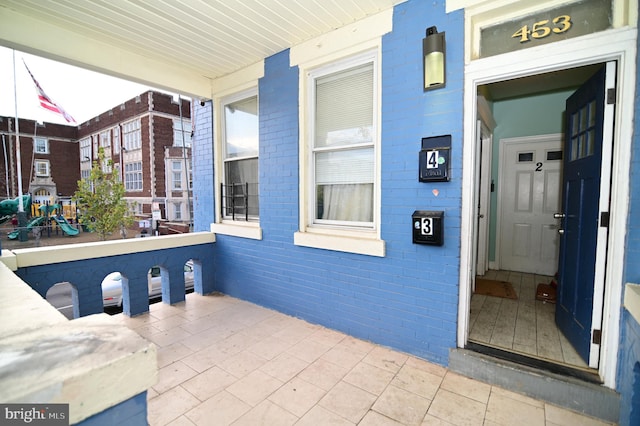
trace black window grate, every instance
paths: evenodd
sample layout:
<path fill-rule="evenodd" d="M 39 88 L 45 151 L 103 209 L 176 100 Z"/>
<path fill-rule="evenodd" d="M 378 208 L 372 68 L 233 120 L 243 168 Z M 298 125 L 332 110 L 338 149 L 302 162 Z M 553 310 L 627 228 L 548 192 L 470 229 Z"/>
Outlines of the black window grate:
<path fill-rule="evenodd" d="M 258 212 L 257 199 L 257 194 L 253 194 L 250 190 L 258 185 L 245 182 L 241 183 L 221 184 L 221 212 L 223 217 L 235 220 L 240 220 L 249 221 L 253 216 L 257 216 Z"/>

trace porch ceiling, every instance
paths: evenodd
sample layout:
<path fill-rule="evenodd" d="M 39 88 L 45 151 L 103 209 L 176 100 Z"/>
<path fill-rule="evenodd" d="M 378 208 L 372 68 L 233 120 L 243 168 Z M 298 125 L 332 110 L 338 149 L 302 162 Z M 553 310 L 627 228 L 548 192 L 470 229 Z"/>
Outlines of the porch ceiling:
<path fill-rule="evenodd" d="M 0 45 L 157 87 L 176 91 L 193 96 L 209 97 L 211 93 L 211 81 L 257 62 L 273 54 L 317 36 L 392 7 L 405 0 L 118 0 L 0 0 Z"/>

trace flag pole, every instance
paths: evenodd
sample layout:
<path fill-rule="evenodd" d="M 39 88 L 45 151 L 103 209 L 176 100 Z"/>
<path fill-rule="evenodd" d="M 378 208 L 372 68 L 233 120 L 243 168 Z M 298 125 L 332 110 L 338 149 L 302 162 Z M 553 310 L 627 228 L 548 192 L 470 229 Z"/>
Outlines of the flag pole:
<path fill-rule="evenodd" d="M 15 53 L 15 49 L 13 49 L 13 60 L 14 82 L 14 94 L 15 116 L 16 149 L 17 174 L 18 182 L 18 213 L 19 241 L 23 242 L 27 241 L 26 218 L 26 214 L 24 210 L 23 199 L 22 177 L 21 162 L 21 151 L 19 129 L 19 123 L 17 93 L 17 83 Z"/>

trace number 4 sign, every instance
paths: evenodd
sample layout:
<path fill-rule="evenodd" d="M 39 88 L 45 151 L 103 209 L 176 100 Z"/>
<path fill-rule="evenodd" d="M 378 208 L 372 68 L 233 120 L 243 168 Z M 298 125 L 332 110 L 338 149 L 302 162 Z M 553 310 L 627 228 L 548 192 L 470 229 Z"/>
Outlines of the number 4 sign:
<path fill-rule="evenodd" d="M 439 166 L 439 153 L 438 149 L 433 151 L 428 151 L 427 154 L 427 169 L 431 169 L 438 168 Z"/>
<path fill-rule="evenodd" d="M 419 182 L 446 182 L 450 180 L 450 163 L 451 135 L 445 135 L 443 136 L 431 137 L 422 139 L 422 148 L 419 154 Z"/>
<path fill-rule="evenodd" d="M 432 181 L 441 182 L 449 180 L 449 148 L 438 148 L 434 149 L 422 150 L 420 160 L 420 170 L 419 181 L 426 182 Z"/>

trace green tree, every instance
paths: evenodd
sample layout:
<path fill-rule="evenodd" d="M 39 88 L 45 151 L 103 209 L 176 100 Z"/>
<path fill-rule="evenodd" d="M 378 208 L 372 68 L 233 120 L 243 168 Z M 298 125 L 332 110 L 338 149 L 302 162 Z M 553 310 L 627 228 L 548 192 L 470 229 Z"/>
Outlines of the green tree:
<path fill-rule="evenodd" d="M 105 158 L 104 149 L 99 148 L 98 159 L 93 162 L 89 177 L 78 181 L 78 188 L 73 197 L 81 214 L 80 223 L 87 226 L 90 230 L 96 232 L 103 241 L 116 230 L 130 227 L 134 221 L 134 217 L 129 214 L 128 206 L 124 198 L 125 188 L 116 173 L 103 171 L 103 165 L 108 166 L 104 168 L 112 171 L 112 161 Z"/>

